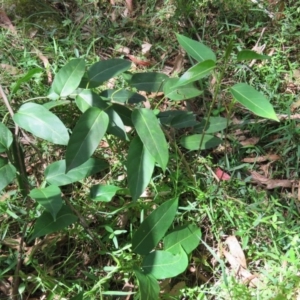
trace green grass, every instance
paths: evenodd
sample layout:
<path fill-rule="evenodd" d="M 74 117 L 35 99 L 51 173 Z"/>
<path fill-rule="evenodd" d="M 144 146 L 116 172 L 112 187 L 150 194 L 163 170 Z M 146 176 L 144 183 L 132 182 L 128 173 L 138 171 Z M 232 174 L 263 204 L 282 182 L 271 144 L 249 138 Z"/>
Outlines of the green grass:
<path fill-rule="evenodd" d="M 246 122 L 256 118 L 247 111 L 235 105 L 232 116 L 246 121 L 244 125 L 231 125 L 227 133 L 229 144 L 227 152 L 203 151 L 200 156 L 192 152 L 184 152 L 184 156 L 194 172 L 196 184 L 189 178 L 178 154 L 173 152 L 165 175 L 157 167 L 149 188 L 151 196 L 132 204 L 126 193 L 117 196 L 109 203 L 92 202 L 88 197 L 90 185 L 103 183 L 126 187 L 124 164 L 127 152 L 126 145 L 108 136 L 109 148 L 101 148 L 97 154 L 108 158 L 112 166 L 109 173 L 87 179 L 63 189 L 63 197 L 68 200 L 85 221 L 87 228 L 78 223 L 58 233 L 49 235 L 33 244 L 25 244 L 25 259 L 20 271 L 19 300 L 34 297 L 38 299 L 70 299 L 83 291 L 86 299 L 126 299 L 122 297 L 103 293 L 110 291 L 137 291 L 137 283 L 129 270 L 131 265 L 138 260 L 130 245 L 133 232 L 139 227 L 140 223 L 155 207 L 174 196 L 179 196 L 179 208 L 174 224 L 193 222 L 201 228 L 203 241 L 190 257 L 190 267 L 186 272 L 169 281 L 164 293 L 167 299 L 297 299 L 300 293 L 299 204 L 297 184 L 291 189 L 278 188 L 271 190 L 252 182 L 248 170 L 258 170 L 262 163 L 243 163 L 242 158 L 276 154 L 282 159 L 271 163 L 268 170 L 272 179 L 288 179 L 299 180 L 299 120 L 286 120 L 276 124 L 272 122 Z M 250 68 L 245 64 L 230 64 L 222 84 L 225 92 L 220 95 L 218 111 L 227 111 L 229 100 L 226 89 L 236 82 L 245 81 L 262 91 L 270 100 L 278 114 L 296 114 L 299 110 L 291 111 L 291 104 L 299 100 L 300 83 L 295 80 L 293 87 L 288 88 L 294 70 L 299 70 L 298 42 L 299 38 L 299 1 L 287 1 L 283 9 L 284 18 L 272 21 L 263 11 L 249 1 L 227 1 L 138 1 L 134 18 L 123 17 L 124 4 L 118 0 L 115 8 L 103 1 L 78 1 L 76 6 L 73 1 L 62 1 L 61 5 L 48 3 L 44 11 L 56 10 L 59 19 L 55 27 L 41 24 L 26 12 L 22 19 L 15 17 L 14 21 L 20 34 L 16 37 L 3 28 L 0 32 L 0 63 L 17 68 L 17 72 L 0 70 L 1 84 L 8 95 L 13 83 L 35 67 L 44 67 L 33 46 L 49 59 L 50 69 L 53 75 L 70 59 L 78 55 L 85 57 L 89 65 L 100 59 L 123 56 L 115 50 L 117 45 L 129 47 L 131 55 L 141 56 L 141 44 L 148 42 L 152 44 L 150 57 L 155 62 L 145 71 L 154 70 L 159 71 L 178 54 L 178 44 L 174 33 L 178 32 L 197 39 L 197 35 L 216 52 L 219 59 L 223 56 L 229 42 L 233 40 L 232 62 L 240 49 L 251 49 L 259 39 L 262 29 L 266 28 L 259 45 L 266 44 L 264 55 L 274 50 L 270 61 L 257 62 Z M 16 267 L 19 241 L 25 224 L 29 222 L 26 233 L 30 232 L 33 220 L 42 213 L 42 207 L 35 205 L 27 212 L 28 199 L 22 198 L 15 183 L 0 193 L 0 280 L 11 292 L 11 283 Z M 234 272 L 222 251 L 227 249 L 224 241 L 231 235 L 236 236 L 246 256 L 248 271 L 261 281 L 259 286 L 252 286 Z M 13 110 L 29 99 L 46 96 L 49 89 L 47 75 L 36 74 L 29 82 L 24 82 L 10 100 Z M 41 168 L 36 164 L 37 155 L 30 146 L 24 145 L 30 182 L 34 187 L 41 179 Z M 50 163 L 63 157 L 64 149 L 38 140 L 37 145 L 46 162 Z M 259 137 L 257 145 L 243 146 L 235 140 L 235 129 L 248 130 L 247 137 Z M 206 91 L 203 97 L 191 100 L 201 118 L 207 111 L 211 95 Z M 212 173 L 218 166 L 231 173 L 232 181 L 217 183 Z M 59 107 L 56 112 L 63 117 L 71 129 L 76 121 L 77 110 L 66 112 Z M 12 124 L 5 108 L 1 101 L 0 114 L 3 123 Z M 184 286 L 177 294 L 166 296 L 181 281 Z M 30 28 L 39 29 L 34 38 L 28 36 Z M 275 12 L 281 7 L 268 8 L 267 0 L 264 7 Z M 9 299 L 1 288 L 0 299 Z M 120 87 L 126 83 L 121 80 L 116 83 Z M 206 88 L 210 84 L 204 80 L 202 84 Z M 110 18 L 113 13 L 117 16 L 115 21 Z M 185 60 L 185 70 L 191 62 Z M 130 299 L 139 299 L 137 294 Z"/>

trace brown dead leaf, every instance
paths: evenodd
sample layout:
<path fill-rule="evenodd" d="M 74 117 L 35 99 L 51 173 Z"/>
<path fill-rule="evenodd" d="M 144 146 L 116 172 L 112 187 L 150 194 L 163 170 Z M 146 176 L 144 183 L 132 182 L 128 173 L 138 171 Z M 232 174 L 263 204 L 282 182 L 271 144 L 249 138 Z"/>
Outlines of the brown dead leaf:
<path fill-rule="evenodd" d="M 132 14 L 134 9 L 133 6 L 133 1 L 131 0 L 125 0 L 126 6 L 128 10 L 130 16 Z"/>
<path fill-rule="evenodd" d="M 290 107 L 292 113 L 293 112 L 300 106 L 300 98 L 298 98 L 297 101 L 292 103 Z"/>
<path fill-rule="evenodd" d="M 259 138 L 257 137 L 253 137 L 240 141 L 240 144 L 243 146 L 255 145 L 256 144 L 259 142 Z"/>
<path fill-rule="evenodd" d="M 293 185 L 293 180 L 281 179 L 270 179 L 262 175 L 255 171 L 250 171 L 251 175 L 253 180 L 258 183 L 266 186 L 267 189 L 273 189 L 278 187 L 287 188 L 291 188 Z"/>
<path fill-rule="evenodd" d="M 247 264 L 245 256 L 243 251 L 238 241 L 235 236 L 228 236 L 226 240 L 225 241 L 226 244 L 228 245 L 230 253 L 234 256 L 239 265 L 246 269 L 247 268 Z"/>
<path fill-rule="evenodd" d="M 6 64 L 0 64 L 0 68 L 5 71 L 11 75 L 16 75 L 19 71 L 20 70 L 16 67 Z"/>
<path fill-rule="evenodd" d="M 151 64 L 151 62 L 147 61 L 141 60 L 132 55 L 127 55 L 130 60 L 137 65 L 142 66 L 150 66 Z"/>
<path fill-rule="evenodd" d="M 171 72 L 171 74 L 177 74 L 181 72 L 183 68 L 184 61 L 184 57 L 182 53 L 180 52 L 179 52 L 175 59 L 173 63 L 173 68 Z"/>
<path fill-rule="evenodd" d="M 17 32 L 16 28 L 13 25 L 11 21 L 6 14 L 5 11 L 4 11 L 0 9 L 0 26 L 6 29 L 7 29 L 14 34 L 18 33 Z"/>
<path fill-rule="evenodd" d="M 254 157 L 250 157 L 242 159 L 243 162 L 250 163 L 258 163 L 268 161 L 276 161 L 280 159 L 280 156 L 279 156 L 275 154 L 271 154 L 269 155 Z"/>
<path fill-rule="evenodd" d="M 171 295 L 170 299 L 172 299 L 172 297 L 176 297 L 177 298 L 180 294 L 180 290 L 186 287 L 186 283 L 183 281 L 181 281 L 179 282 L 173 286 L 169 293 L 170 297 Z"/>
<path fill-rule="evenodd" d="M 35 48 L 34 50 L 33 48 L 33 52 L 35 52 L 39 58 L 43 63 L 44 66 L 46 70 L 48 82 L 48 84 L 51 84 L 53 80 L 52 78 L 52 74 L 50 68 L 50 64 L 48 58 L 44 55 L 43 55 L 41 51 Z"/>

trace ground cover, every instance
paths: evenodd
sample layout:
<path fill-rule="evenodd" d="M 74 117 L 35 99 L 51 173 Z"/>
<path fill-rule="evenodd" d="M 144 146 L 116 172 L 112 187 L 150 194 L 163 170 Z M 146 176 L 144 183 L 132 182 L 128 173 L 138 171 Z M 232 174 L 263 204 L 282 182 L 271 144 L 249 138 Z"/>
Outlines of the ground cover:
<path fill-rule="evenodd" d="M 185 73 L 197 60 L 192 54 L 182 49 L 177 33 L 204 44 L 216 54 L 217 67 L 209 76 L 197 79 L 196 89 L 203 92 L 186 101 L 174 101 L 178 94 L 163 98 L 167 90 L 156 92 L 162 87 L 138 93 L 144 100 L 127 106 L 144 114 L 144 108 L 151 108 L 156 114 L 175 110 L 189 112 L 183 117 L 199 123 L 186 127 L 168 128 L 164 130 L 169 148 L 168 164 L 157 158 L 148 186 L 141 195 L 133 192 L 134 183 L 129 183 L 130 165 L 126 164 L 131 153 L 127 139 L 116 138 L 113 132 L 103 135 L 93 157 L 106 160 L 110 168 L 103 168 L 95 175 L 62 186 L 58 195 L 77 221 L 56 230 L 38 232 L 41 218 L 49 208 L 38 201 L 39 197 L 35 194 L 45 188 L 46 167 L 72 154 L 76 149 L 59 145 L 34 137 L 35 131 L 19 124 L 26 131 L 21 140 L 27 177 L 31 192 L 29 197 L 15 179 L 7 187 L 2 176 L 0 183 L 5 187 L 1 192 L 0 296 L 5 299 L 15 293 L 14 299 L 147 299 L 155 299 L 158 285 L 161 299 L 297 299 L 299 295 L 299 145 L 298 111 L 299 101 L 299 54 L 297 50 L 299 39 L 299 1 L 254 3 L 250 1 L 191 1 L 187 3 L 179 1 L 146 1 L 142 3 L 127 1 L 98 2 L 68 1 L 46 2 L 34 12 L 17 8 L 15 16 L 5 2 L 1 14 L 1 73 L 2 99 L 7 98 L 14 113 L 20 112 L 22 105 L 31 102 L 41 105 L 48 102 L 49 90 L 60 70 L 75 58 L 80 65 L 83 57 L 88 68 L 99 61 L 108 61 L 113 58 L 124 59 L 132 65 L 123 75 L 114 77 L 94 89 L 104 97 L 111 99 L 107 91 L 114 89 L 114 93 L 131 87 L 130 82 L 135 85 L 131 91 L 139 92 L 138 82 L 127 79 L 134 74 L 158 72 L 175 78 Z M 159 275 L 146 277 L 135 268 L 143 265 L 143 251 L 138 246 L 142 235 L 138 234 L 151 212 L 159 215 L 166 202 L 168 207 L 176 207 L 170 227 L 156 223 L 168 232 L 157 235 L 159 242 L 149 245 L 160 251 L 167 248 L 172 231 L 187 227 L 192 233 L 191 251 L 184 249 L 188 258 L 188 267 L 176 276 Z M 258 118 L 250 108 L 237 101 L 233 102 L 230 88 L 241 82 L 248 84 L 265 95 L 274 108 L 279 123 L 264 115 Z M 64 123 L 67 128 L 74 133 L 80 117 L 85 110 L 67 93 L 66 102 L 51 109 Z M 211 126 L 225 119 L 225 126 L 209 134 L 223 142 L 218 146 L 193 149 L 186 141 L 186 135 L 202 133 L 204 124 Z M 14 131 L 15 124 L 8 113 L 8 108 L 1 101 L 0 110 L 2 124 Z M 237 60 L 242 49 L 251 49 L 260 55 L 268 55 L 268 60 L 250 53 L 250 60 Z M 105 123 L 105 117 L 95 110 L 89 114 L 89 120 L 96 115 Z M 133 124 L 141 139 L 147 134 L 140 134 L 141 125 Z M 48 24 L 45 18 L 34 18 L 48 15 L 54 16 Z M 112 190 L 94 190 L 100 186 L 109 186 Z M 125 133 L 131 141 L 134 134 L 130 131 Z M 214 121 L 206 124 L 208 116 Z M 146 293 L 145 286 L 152 291 Z"/>

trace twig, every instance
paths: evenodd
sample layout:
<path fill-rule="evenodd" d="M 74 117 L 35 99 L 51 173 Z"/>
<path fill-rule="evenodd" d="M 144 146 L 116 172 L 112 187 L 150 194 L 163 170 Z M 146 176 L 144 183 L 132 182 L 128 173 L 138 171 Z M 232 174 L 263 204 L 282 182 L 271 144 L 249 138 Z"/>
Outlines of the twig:
<path fill-rule="evenodd" d="M 202 40 L 196 30 L 196 28 L 194 24 L 190 18 L 189 17 L 187 18 L 190 24 L 195 30 L 195 34 L 198 40 L 201 42 Z"/>

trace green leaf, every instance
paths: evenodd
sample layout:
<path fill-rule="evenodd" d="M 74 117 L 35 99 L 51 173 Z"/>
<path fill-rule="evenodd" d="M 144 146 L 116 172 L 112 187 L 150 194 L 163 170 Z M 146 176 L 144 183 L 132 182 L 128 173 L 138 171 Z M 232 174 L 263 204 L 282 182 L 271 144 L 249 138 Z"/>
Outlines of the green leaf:
<path fill-rule="evenodd" d="M 65 97 L 70 95 L 79 85 L 84 74 L 85 70 L 85 63 L 84 59 L 78 58 L 72 60 L 59 70 L 59 72 L 55 75 L 54 82 L 53 80 L 51 91 L 60 96 L 61 97 Z"/>
<path fill-rule="evenodd" d="M 209 120 L 207 128 L 206 127 L 205 133 L 215 133 L 224 130 L 226 127 L 227 129 L 227 119 L 222 117 L 210 117 Z M 203 133 L 204 128 L 206 123 L 206 119 L 202 119 L 201 123 L 200 124 L 195 126 L 194 128 L 194 132 L 201 133 Z"/>
<path fill-rule="evenodd" d="M 188 127 L 192 127 L 198 124 L 198 123 L 195 116 L 192 112 L 186 112 L 186 114 L 181 114 L 179 115 L 174 117 L 171 121 L 170 126 L 175 127 L 173 128 L 179 129 Z"/>
<path fill-rule="evenodd" d="M 30 70 L 24 75 L 24 76 L 19 79 L 12 85 L 11 94 L 13 94 L 18 90 L 22 83 L 26 83 L 26 82 L 30 81 L 35 74 L 42 73 L 43 71 L 43 69 L 39 68 L 35 68 Z"/>
<path fill-rule="evenodd" d="M 163 84 L 166 79 L 168 79 L 167 75 L 163 73 L 150 72 L 148 73 L 135 73 L 132 77 L 130 83 L 130 85 L 138 90 L 149 92 L 161 92 L 163 89 Z"/>
<path fill-rule="evenodd" d="M 168 161 L 169 156 L 168 149 L 168 145 L 165 138 L 164 134 L 155 115 L 152 110 L 141 108 L 143 109 L 137 109 L 132 112 L 132 121 L 137 132 L 139 136 L 145 147 L 154 158 L 161 168 L 165 171 Z"/>
<path fill-rule="evenodd" d="M 15 179 L 16 175 L 16 169 L 13 165 L 9 163 L 7 159 L 0 157 L 0 191 L 1 191 L 9 184 Z"/>
<path fill-rule="evenodd" d="M 60 190 L 58 186 L 52 185 L 49 186 L 45 188 L 38 188 L 31 190 L 29 196 L 35 200 L 46 209 L 46 211 L 50 213 L 52 216 L 54 221 L 56 220 L 56 216 L 57 214 L 60 210 L 62 206 L 61 190 Z"/>
<path fill-rule="evenodd" d="M 45 171 L 45 178 L 48 183 L 59 186 L 67 185 L 85 178 L 89 176 L 99 172 L 105 169 L 109 166 L 107 162 L 103 160 L 99 159 L 90 158 L 90 159 L 80 166 L 75 169 L 73 169 L 66 174 L 66 165 L 65 160 L 56 161 L 48 166 Z"/>
<path fill-rule="evenodd" d="M 247 84 L 243 83 L 239 83 L 230 88 L 231 95 L 232 94 L 236 101 L 240 103 L 255 114 L 261 117 L 277 121 L 279 120 L 273 108 L 273 107 L 265 96 Z"/>
<path fill-rule="evenodd" d="M 252 50 L 249 50 L 245 49 L 247 50 L 242 50 L 238 53 L 237 57 L 237 61 L 248 60 L 252 60 L 256 59 L 261 60 L 271 59 L 271 57 L 266 55 L 259 54 L 256 52 Z"/>
<path fill-rule="evenodd" d="M 180 246 L 180 253 L 173 255 L 171 252 L 158 250 L 152 252 L 145 257 L 142 263 L 142 267 L 145 273 L 145 274 L 149 274 L 153 275 L 156 279 L 160 279 L 171 278 L 176 276 L 185 271 L 188 266 L 188 258 L 186 254 Z"/>
<path fill-rule="evenodd" d="M 70 300 L 83 300 L 84 294 L 84 292 L 80 292 L 79 294 L 71 298 Z"/>
<path fill-rule="evenodd" d="M 105 185 L 97 184 L 99 185 L 94 185 L 90 190 L 90 195 L 91 199 L 95 201 L 108 202 L 114 197 L 117 191 L 121 189 L 121 188 L 111 185 Z"/>
<path fill-rule="evenodd" d="M 210 48 L 203 44 L 199 42 L 179 34 L 176 34 L 178 42 L 189 55 L 197 61 L 200 62 L 207 60 L 211 60 L 216 61 L 216 57 L 214 53 Z"/>
<path fill-rule="evenodd" d="M 109 59 L 107 60 L 101 61 L 96 63 L 91 66 L 87 73 L 87 83 L 86 87 L 90 88 L 94 88 L 99 86 L 100 85 L 104 82 L 114 77 L 115 77 L 129 69 L 131 66 L 131 62 L 127 60 L 121 59 Z"/>
<path fill-rule="evenodd" d="M 141 255 L 145 255 L 155 248 L 159 242 L 163 237 L 172 223 L 174 219 L 175 215 L 177 211 L 178 202 L 178 198 L 174 198 L 164 203 L 150 214 L 143 222 L 135 233 L 134 233 L 132 241 L 133 251 Z"/>
<path fill-rule="evenodd" d="M 172 87 L 176 88 L 180 86 L 186 85 L 190 83 L 194 82 L 208 75 L 215 67 L 215 62 L 211 60 L 208 60 L 201 62 L 193 66 L 184 73 L 179 79 L 176 85 Z"/>
<path fill-rule="evenodd" d="M 176 110 L 166 110 L 168 111 L 159 112 L 159 114 L 157 115 L 161 124 L 165 125 L 169 125 L 170 126 L 173 119 L 178 116 L 186 116 L 191 112 L 186 111 Z"/>
<path fill-rule="evenodd" d="M 163 241 L 164 245 L 164 250 L 172 253 L 173 254 L 177 254 L 181 252 L 180 246 L 182 247 L 187 254 L 189 254 L 198 246 L 201 239 L 201 232 L 197 225 L 191 224 L 190 225 L 186 225 L 184 226 L 178 227 L 173 230 L 165 236 Z"/>
<path fill-rule="evenodd" d="M 69 100 L 57 100 L 55 101 L 51 101 L 43 104 L 43 108 L 44 107 L 49 110 L 55 107 L 69 104 L 72 102 Z"/>
<path fill-rule="evenodd" d="M 178 101 L 185 100 L 193 98 L 198 96 L 202 94 L 203 92 L 196 88 L 194 84 L 192 83 L 187 84 L 176 88 L 177 85 L 179 81 L 179 78 L 170 78 L 164 82 L 163 91 L 165 95 L 165 97 L 171 99 L 169 100 Z"/>
<path fill-rule="evenodd" d="M 133 127 L 133 124 L 131 119 L 132 113 L 132 111 L 128 108 L 126 106 L 115 104 L 112 105 L 113 110 L 117 112 L 118 116 L 119 115 L 123 122 L 125 126 Z"/>
<path fill-rule="evenodd" d="M 180 143 L 182 146 L 189 150 L 205 150 L 216 147 L 223 142 L 222 141 L 222 140 L 214 136 L 205 134 L 205 135 L 202 142 L 201 149 L 200 146 L 201 141 L 202 137 L 202 134 L 193 134 L 195 135 L 186 136 L 181 138 Z"/>
<path fill-rule="evenodd" d="M 126 164 L 128 180 L 128 185 L 133 201 L 136 201 L 143 192 L 149 183 L 151 179 L 155 165 L 155 161 L 153 157 L 143 145 L 139 137 L 135 137 L 131 142 L 128 153 L 127 162 Z"/>
<path fill-rule="evenodd" d="M 90 90 L 82 90 L 78 95 L 75 100 L 78 107 L 82 112 L 84 112 L 91 107 L 97 107 L 101 109 L 101 110 L 105 110 L 109 118 L 109 124 L 108 122 L 107 132 L 127 141 L 128 139 L 125 129 L 122 117 L 115 111 L 114 107 L 110 102 L 109 104 L 105 101 L 101 99 L 99 95 L 96 94 Z M 131 118 L 130 121 L 131 123 Z"/>
<path fill-rule="evenodd" d="M 150 274 L 145 274 L 136 269 L 134 269 L 135 276 L 137 277 L 139 288 L 140 299 L 147 300 L 155 300 L 159 299 L 159 294 L 160 288 L 158 283 L 154 276 Z"/>
<path fill-rule="evenodd" d="M 109 119 L 107 114 L 103 111 L 96 107 L 91 107 L 80 117 L 74 129 L 67 147 L 66 152 L 66 166 L 67 172 L 79 166 L 88 160 L 98 146 L 106 131 L 108 126 Z"/>
<path fill-rule="evenodd" d="M 73 214 L 71 210 L 68 206 L 64 205 L 57 214 L 56 216 L 56 220 L 54 221 L 52 216 L 49 212 L 45 211 L 42 214 L 36 221 L 34 227 L 33 232 L 28 242 L 30 243 L 33 240 L 38 237 L 40 237 L 63 229 L 76 222 L 77 220 L 77 216 Z"/>
<path fill-rule="evenodd" d="M 67 145 L 69 140 L 69 135 L 67 129 L 58 117 L 41 105 L 33 103 L 24 103 L 20 108 L 17 113 L 13 117 L 13 119 L 17 125 L 38 137 L 51 142 L 55 144 L 63 145 Z"/>
<path fill-rule="evenodd" d="M 13 136 L 10 130 L 2 123 L 0 123 L 0 153 L 2 153 L 8 150 L 10 147 L 13 141 Z"/>
<path fill-rule="evenodd" d="M 139 103 L 147 100 L 146 99 L 146 98 L 140 94 L 125 90 L 126 89 L 118 89 L 120 90 L 112 89 L 107 89 L 109 90 L 102 91 L 99 96 L 103 99 L 106 100 L 113 101 L 121 103 L 127 103 L 132 104 Z"/>

